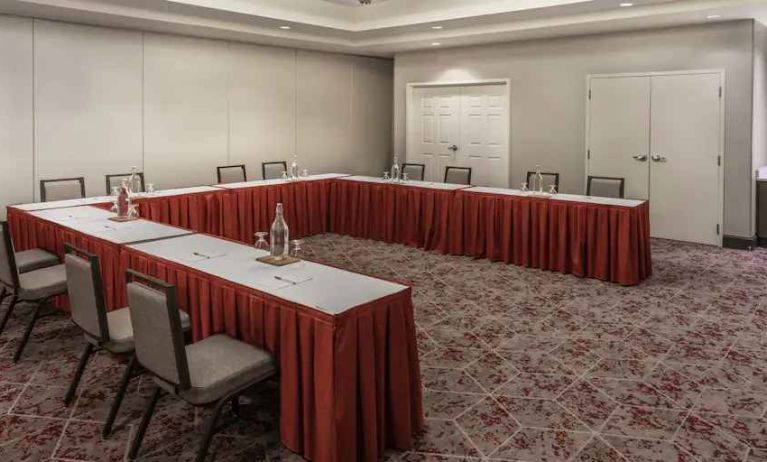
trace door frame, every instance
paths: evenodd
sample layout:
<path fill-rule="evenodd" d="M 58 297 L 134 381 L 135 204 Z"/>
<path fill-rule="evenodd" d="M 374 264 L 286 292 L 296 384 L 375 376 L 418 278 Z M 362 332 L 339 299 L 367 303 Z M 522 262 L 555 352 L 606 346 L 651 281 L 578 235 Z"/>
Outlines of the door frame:
<path fill-rule="evenodd" d="M 508 166 L 506 175 L 507 181 L 507 187 L 509 187 L 511 176 L 512 155 L 511 140 L 511 79 L 505 78 L 499 79 L 487 79 L 448 81 L 412 82 L 406 84 L 406 95 L 405 110 L 406 114 L 405 123 L 405 162 L 409 160 L 410 153 L 414 151 L 411 145 L 413 142 L 410 131 L 412 119 L 410 111 L 412 107 L 413 101 L 414 90 L 420 88 L 451 87 L 474 86 L 499 85 L 504 85 L 505 89 L 505 104 L 508 118 L 506 143 L 507 145 L 507 158 Z"/>
<path fill-rule="evenodd" d="M 725 147 L 725 114 L 726 92 L 726 73 L 724 69 L 697 69 L 674 71 L 640 72 L 605 74 L 587 74 L 586 79 L 586 89 L 585 93 L 586 101 L 585 109 L 586 113 L 586 124 L 584 158 L 584 186 L 589 173 L 590 153 L 590 110 L 591 100 L 590 95 L 592 79 L 602 78 L 645 77 L 679 75 L 718 74 L 720 78 L 720 88 L 721 94 L 719 106 L 720 129 L 719 138 L 718 155 L 721 161 L 718 167 L 717 201 L 718 205 L 718 223 L 719 227 L 718 240 L 718 246 L 722 248 L 724 233 L 724 169 L 726 164 Z M 649 105 L 652 107 L 652 100 Z"/>

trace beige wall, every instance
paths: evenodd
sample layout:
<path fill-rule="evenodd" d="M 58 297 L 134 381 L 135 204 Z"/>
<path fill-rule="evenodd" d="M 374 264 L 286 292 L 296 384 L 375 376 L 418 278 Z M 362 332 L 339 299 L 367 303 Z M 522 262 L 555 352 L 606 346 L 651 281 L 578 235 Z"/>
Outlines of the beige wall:
<path fill-rule="evenodd" d="M 0 217 L 4 216 L 6 204 L 33 201 L 39 194 L 37 186 L 39 179 L 85 175 L 87 195 L 104 195 L 104 174 L 126 172 L 134 164 L 145 170 L 146 180 L 162 188 L 214 182 L 216 165 L 246 163 L 250 179 L 260 178 L 261 161 L 289 160 L 296 151 L 301 164 L 316 172 L 376 173 L 383 170 L 391 151 L 393 61 L 195 38 L 70 24 L 35 19 L 0 16 Z"/>
<path fill-rule="evenodd" d="M 562 192 L 583 192 L 585 160 L 586 75 L 600 73 L 670 71 L 692 69 L 724 69 L 726 73 L 725 171 L 725 235 L 753 236 L 752 212 L 753 208 L 750 183 L 752 175 L 751 107 L 752 99 L 752 21 L 742 21 L 695 27 L 555 39 L 400 54 L 395 57 L 394 93 L 395 97 L 395 152 L 405 153 L 405 111 L 406 83 L 455 80 L 511 79 L 511 159 L 510 166 L 512 186 L 521 184 L 526 171 L 540 163 L 546 170 L 560 171 Z"/>

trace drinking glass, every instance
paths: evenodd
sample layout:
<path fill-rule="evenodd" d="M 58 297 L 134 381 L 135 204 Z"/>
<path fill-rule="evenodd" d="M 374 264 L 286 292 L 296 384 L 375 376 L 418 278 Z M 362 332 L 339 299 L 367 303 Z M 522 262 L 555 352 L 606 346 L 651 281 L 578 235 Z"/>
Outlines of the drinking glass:
<path fill-rule="evenodd" d="M 152 195 L 150 194 L 154 194 L 155 190 L 154 189 L 154 184 L 152 183 L 147 183 L 146 186 L 146 193 Z"/>
<path fill-rule="evenodd" d="M 386 181 L 390 180 L 390 175 L 388 171 L 384 171 L 386 172 L 383 172 L 383 180 L 387 180 Z"/>
<path fill-rule="evenodd" d="M 282 174 L 282 178 L 283 180 L 287 180 L 289 179 L 287 171 L 283 171 Z"/>
<path fill-rule="evenodd" d="M 256 249 L 268 251 L 269 250 L 269 246 L 267 241 L 266 240 L 266 236 L 270 233 L 262 231 L 260 232 L 256 232 L 255 235 L 257 239 L 256 238 L 255 247 Z"/>
<path fill-rule="evenodd" d="M 309 173 L 308 169 L 303 169 L 301 172 L 301 177 L 303 177 L 305 178 L 309 176 Z"/>
<path fill-rule="evenodd" d="M 555 184 L 551 184 L 549 187 L 549 193 L 553 195 L 557 194 L 557 187 Z"/>
<path fill-rule="evenodd" d="M 402 182 L 407 182 L 408 180 L 408 174 L 405 172 L 403 172 L 402 175 Z"/>
<path fill-rule="evenodd" d="M 296 239 L 291 241 L 291 250 L 290 254 L 295 258 L 300 259 L 301 246 L 303 243 L 303 241 L 299 239 Z"/>
<path fill-rule="evenodd" d="M 113 186 L 111 189 L 112 196 L 116 196 L 115 197 L 119 196 L 120 192 L 120 187 L 118 186 Z"/>
<path fill-rule="evenodd" d="M 521 191 L 523 192 L 527 192 L 529 191 L 528 187 L 528 183 L 527 182 L 523 182 L 521 187 Z"/>

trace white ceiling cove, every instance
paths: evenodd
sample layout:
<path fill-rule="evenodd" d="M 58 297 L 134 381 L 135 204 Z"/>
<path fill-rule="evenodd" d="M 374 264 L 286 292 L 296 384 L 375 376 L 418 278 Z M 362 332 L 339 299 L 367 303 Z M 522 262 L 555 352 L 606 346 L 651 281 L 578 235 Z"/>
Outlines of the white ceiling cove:
<path fill-rule="evenodd" d="M 685 25 L 705 22 L 767 17 L 767 0 L 373 0 L 370 5 L 360 5 L 358 0 L 0 0 L 0 13 L 37 17 L 75 22 L 226 39 L 265 44 L 369 55 L 390 56 L 394 53 L 436 47 L 449 47 L 538 38 Z M 620 6 L 626 2 L 633 3 L 630 7 Z"/>

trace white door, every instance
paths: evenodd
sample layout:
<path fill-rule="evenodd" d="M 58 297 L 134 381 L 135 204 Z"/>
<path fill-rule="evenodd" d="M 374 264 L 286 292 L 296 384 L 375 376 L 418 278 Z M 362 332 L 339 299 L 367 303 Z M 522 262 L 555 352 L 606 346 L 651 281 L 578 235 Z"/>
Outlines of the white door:
<path fill-rule="evenodd" d="M 718 231 L 720 213 L 719 194 L 720 179 L 721 113 L 721 73 L 704 73 L 698 74 L 658 75 L 652 77 L 651 87 L 651 137 L 650 186 L 651 234 L 656 237 L 719 245 L 721 241 Z"/>
<path fill-rule="evenodd" d="M 482 186 L 508 187 L 509 164 L 508 159 L 508 136 L 509 124 L 505 84 L 495 84 L 493 85 L 483 85 L 465 86 L 460 88 L 461 126 L 461 141 L 456 157 L 456 165 L 472 167 L 472 184 Z"/>
<path fill-rule="evenodd" d="M 475 85 L 414 87 L 408 108 L 407 161 L 426 164 L 425 180 L 443 182 L 446 166 L 472 167 L 472 185 L 508 187 L 509 165 L 508 142 L 509 126 L 507 84 L 479 84 Z"/>
<path fill-rule="evenodd" d="M 460 107 L 459 87 L 424 87 L 414 89 L 413 96 L 413 103 L 416 108 L 411 115 L 408 130 L 412 149 L 408 149 L 407 162 L 425 163 L 425 181 L 443 181 L 445 167 L 455 163 L 455 154 L 460 143 Z"/>
<path fill-rule="evenodd" d="M 650 119 L 650 76 L 637 76 L 635 77 L 595 77 L 590 79 L 589 129 L 588 138 L 588 175 L 625 178 L 625 194 L 626 198 L 649 199 L 649 193 Z"/>

